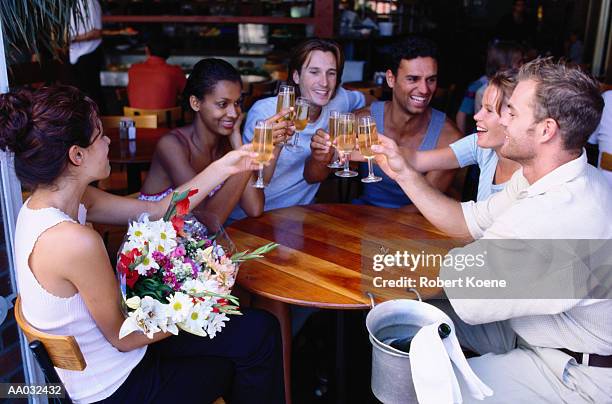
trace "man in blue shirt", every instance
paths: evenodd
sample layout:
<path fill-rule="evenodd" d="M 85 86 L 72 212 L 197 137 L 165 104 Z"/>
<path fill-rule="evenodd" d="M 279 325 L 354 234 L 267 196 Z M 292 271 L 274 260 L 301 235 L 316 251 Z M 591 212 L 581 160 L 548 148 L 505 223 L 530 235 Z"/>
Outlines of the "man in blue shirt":
<path fill-rule="evenodd" d="M 293 50 L 289 68 L 289 84 L 294 85 L 298 96 L 308 99 L 311 110 L 307 126 L 300 133 L 299 142 L 303 148 L 296 150 L 285 150 L 281 144 L 274 147 L 275 158 L 264 171 L 264 180 L 268 184 L 265 190 L 265 211 L 279 208 L 312 203 L 320 183 L 308 183 L 303 176 L 305 160 L 310 156 L 309 143 L 316 130 L 320 128 L 327 131 L 330 111 L 350 112 L 366 105 L 366 98 L 361 92 L 344 90 L 340 85 L 344 62 L 344 57 L 338 44 L 329 40 L 313 38 L 303 42 Z M 269 97 L 256 102 L 248 113 L 243 138 L 244 143 L 250 143 L 253 138 L 255 122 L 260 119 L 265 119 L 276 113 L 276 97 Z M 236 220 L 247 216 L 240 208 L 236 208 L 229 218 Z"/>
<path fill-rule="evenodd" d="M 443 148 L 462 137 L 456 127 L 443 112 L 434 109 L 429 105 L 437 87 L 438 64 L 437 59 L 437 48 L 433 42 L 424 38 L 411 37 L 395 47 L 392 64 L 386 72 L 386 80 L 393 93 L 391 101 L 377 102 L 357 112 L 357 116 L 371 115 L 376 123 L 377 131 L 395 140 L 401 147 L 413 150 L 429 150 L 437 148 Z M 353 202 L 363 204 L 416 211 L 410 200 L 398 185 L 375 165 L 374 175 L 384 178 L 379 182 L 364 184 L 362 195 Z M 305 175 L 309 181 L 322 181 L 330 173 L 327 164 L 332 155 L 329 140 L 317 135 L 311 145 L 313 149 L 313 156 L 321 156 L 308 160 Z M 428 172 L 426 176 L 428 181 L 439 190 L 446 191 L 455 175 L 455 171 L 445 170 Z M 360 168 L 362 178 L 367 174 L 367 166 L 364 162 Z"/>

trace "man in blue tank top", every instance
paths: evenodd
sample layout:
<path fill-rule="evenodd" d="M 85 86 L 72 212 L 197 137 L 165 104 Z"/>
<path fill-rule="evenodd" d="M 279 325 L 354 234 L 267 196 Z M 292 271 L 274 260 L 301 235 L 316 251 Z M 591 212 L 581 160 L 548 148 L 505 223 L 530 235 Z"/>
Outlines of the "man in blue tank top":
<path fill-rule="evenodd" d="M 356 112 L 356 118 L 367 115 L 373 116 L 379 133 L 395 140 L 400 147 L 421 150 L 426 150 L 445 147 L 461 137 L 460 132 L 444 113 L 429 106 L 437 87 L 437 49 L 434 43 L 424 38 L 410 37 L 394 48 L 392 64 L 386 73 L 386 80 L 392 91 L 393 96 L 391 101 L 377 102 Z M 417 211 L 410 200 L 398 185 L 375 165 L 374 174 L 383 178 L 381 182 L 364 184 L 362 196 L 352 202 L 392 208 L 403 208 L 410 211 Z M 312 155 L 305 166 L 304 177 L 309 182 L 323 181 L 329 173 L 327 165 L 333 156 L 333 150 L 327 133 L 320 131 L 313 138 L 311 143 Z M 444 192 L 452 182 L 456 171 L 432 171 L 425 175 L 430 184 Z M 362 177 L 367 176 L 367 164 L 360 163 L 360 173 Z M 356 152 L 351 156 L 360 159 Z"/>

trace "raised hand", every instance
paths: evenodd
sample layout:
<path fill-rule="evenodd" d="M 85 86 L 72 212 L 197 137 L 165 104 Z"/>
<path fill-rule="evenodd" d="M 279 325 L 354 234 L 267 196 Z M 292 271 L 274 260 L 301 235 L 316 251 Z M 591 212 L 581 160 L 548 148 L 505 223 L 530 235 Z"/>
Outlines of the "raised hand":
<path fill-rule="evenodd" d="M 289 114 L 293 114 L 293 107 L 282 110 L 266 120 L 267 123 L 271 123 L 273 126 L 273 145 L 276 146 L 285 142 L 292 136 L 295 131 L 295 127 L 292 121 L 283 120 L 283 117 Z"/>
<path fill-rule="evenodd" d="M 312 135 L 310 146 L 313 159 L 323 162 L 329 162 L 333 156 L 334 152 L 330 138 L 329 134 L 322 129 L 318 129 L 313 136 Z"/>
<path fill-rule="evenodd" d="M 242 146 L 237 150 L 230 151 L 217 161 L 219 164 L 221 170 L 226 170 L 231 175 L 246 171 L 258 170 L 260 164 L 255 161 L 257 153 L 253 151 L 252 144 L 247 144 Z M 265 164 L 266 166 L 269 162 Z"/>
<path fill-rule="evenodd" d="M 408 165 L 401 152 L 397 144 L 391 139 L 380 134 L 378 136 L 379 141 L 379 145 L 372 145 L 372 151 L 376 154 L 375 159 L 380 168 L 392 179 L 397 181 L 398 177 L 399 177 L 415 170 Z"/>

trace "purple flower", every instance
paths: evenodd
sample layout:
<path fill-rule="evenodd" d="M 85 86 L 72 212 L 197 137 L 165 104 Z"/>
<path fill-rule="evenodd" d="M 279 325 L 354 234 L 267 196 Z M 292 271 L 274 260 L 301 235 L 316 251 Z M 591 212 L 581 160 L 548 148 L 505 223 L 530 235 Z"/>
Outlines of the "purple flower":
<path fill-rule="evenodd" d="M 162 253 L 158 251 L 154 251 L 152 254 L 153 259 L 156 261 L 161 268 L 167 269 L 169 264 L 171 268 L 171 263 L 168 257 Z"/>
<path fill-rule="evenodd" d="M 177 283 L 176 275 L 173 273 L 169 271 L 168 271 L 164 273 L 163 280 L 165 284 L 174 288 L 176 283 Z"/>
<path fill-rule="evenodd" d="M 166 257 L 164 254 L 157 250 L 156 250 L 152 253 L 152 257 L 157 261 L 161 261 L 165 259 Z"/>
<path fill-rule="evenodd" d="M 200 266 L 190 258 L 188 257 L 186 257 L 182 260 L 186 263 L 190 264 L 192 268 L 192 273 L 194 278 L 197 278 L 198 274 L 200 270 Z"/>

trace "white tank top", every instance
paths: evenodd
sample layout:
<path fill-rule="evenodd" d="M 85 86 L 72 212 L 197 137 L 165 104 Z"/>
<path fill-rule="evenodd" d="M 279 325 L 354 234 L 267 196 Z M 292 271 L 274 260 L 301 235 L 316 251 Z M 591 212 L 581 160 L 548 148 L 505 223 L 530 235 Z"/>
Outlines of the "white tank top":
<path fill-rule="evenodd" d="M 37 281 L 29 266 L 29 257 L 38 238 L 46 230 L 64 221 L 75 222 L 66 213 L 54 208 L 32 209 L 28 208 L 29 198 L 21 208 L 17 221 L 15 240 L 15 249 L 18 289 L 21 296 L 23 315 L 32 326 L 49 334 L 74 336 L 81 350 L 87 365 L 83 371 L 75 371 L 56 369 L 69 394 L 74 401 L 86 403 L 103 400 L 113 394 L 127 378 L 134 367 L 140 362 L 146 351 L 145 347 L 122 353 L 108 342 L 90 314 L 79 293 L 67 298 L 58 297 L 45 290 Z M 86 208 L 80 204 L 78 217 L 80 224 L 85 224 Z"/>

